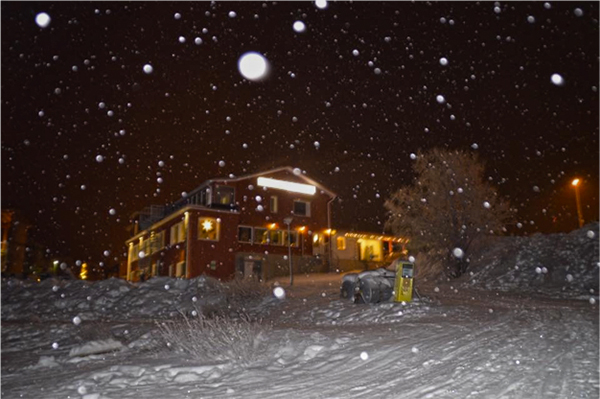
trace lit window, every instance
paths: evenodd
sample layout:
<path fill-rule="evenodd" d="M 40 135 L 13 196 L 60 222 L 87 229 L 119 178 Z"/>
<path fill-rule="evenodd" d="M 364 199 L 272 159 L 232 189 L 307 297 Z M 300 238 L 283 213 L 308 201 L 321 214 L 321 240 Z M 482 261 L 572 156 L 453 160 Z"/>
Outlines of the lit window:
<path fill-rule="evenodd" d="M 337 245 L 337 250 L 345 250 L 346 248 L 346 242 L 345 237 L 337 237 L 336 243 Z"/>
<path fill-rule="evenodd" d="M 216 203 L 220 204 L 221 205 L 229 205 L 234 203 L 234 189 L 233 187 L 225 186 L 217 186 L 215 192 L 216 190 Z"/>
<path fill-rule="evenodd" d="M 269 232 L 270 244 L 273 245 L 281 245 L 283 244 L 282 235 L 282 231 L 278 230 L 270 230 Z"/>
<path fill-rule="evenodd" d="M 291 231 L 289 237 L 289 245 L 293 247 L 297 247 L 298 245 L 298 232 L 294 231 Z M 283 245 L 287 246 L 288 244 L 288 235 L 287 231 L 283 231 Z"/>
<path fill-rule="evenodd" d="M 254 231 L 255 235 L 254 238 L 254 242 L 257 243 L 264 244 L 268 244 L 269 242 L 269 232 L 270 231 L 265 228 L 254 227 Z"/>
<path fill-rule="evenodd" d="M 318 247 L 320 244 L 319 236 L 318 234 L 314 234 L 313 237 L 313 245 L 314 247 Z"/>
<path fill-rule="evenodd" d="M 294 203 L 293 211 L 294 215 L 301 216 L 310 216 L 310 202 L 301 200 L 295 200 Z"/>
<path fill-rule="evenodd" d="M 198 219 L 198 239 L 203 240 L 208 240 L 219 241 L 219 236 L 220 225 L 215 218 L 204 217 Z"/>
<path fill-rule="evenodd" d="M 151 236 L 151 240 L 150 249 L 151 253 L 155 253 L 159 251 L 164 248 L 165 244 L 165 232 L 164 230 Z"/>
<path fill-rule="evenodd" d="M 174 245 L 185 240 L 185 226 L 183 221 L 182 221 L 170 227 L 170 245 Z"/>
<path fill-rule="evenodd" d="M 251 243 L 252 241 L 252 227 L 240 226 L 238 226 L 238 241 L 240 242 Z"/>
<path fill-rule="evenodd" d="M 277 213 L 278 211 L 278 197 L 276 196 L 271 196 L 270 199 L 270 211 L 273 213 Z"/>

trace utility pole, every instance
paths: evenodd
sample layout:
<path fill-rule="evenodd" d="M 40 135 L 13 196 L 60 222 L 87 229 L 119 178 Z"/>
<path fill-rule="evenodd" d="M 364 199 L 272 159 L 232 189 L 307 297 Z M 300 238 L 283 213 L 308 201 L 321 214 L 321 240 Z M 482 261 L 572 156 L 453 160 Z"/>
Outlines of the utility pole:
<path fill-rule="evenodd" d="M 291 243 L 291 223 L 293 219 L 292 217 L 288 217 L 284 219 L 284 223 L 287 225 L 288 229 L 288 258 L 289 262 L 290 278 L 290 286 L 294 285 L 293 284 L 293 266 L 292 262 Z"/>

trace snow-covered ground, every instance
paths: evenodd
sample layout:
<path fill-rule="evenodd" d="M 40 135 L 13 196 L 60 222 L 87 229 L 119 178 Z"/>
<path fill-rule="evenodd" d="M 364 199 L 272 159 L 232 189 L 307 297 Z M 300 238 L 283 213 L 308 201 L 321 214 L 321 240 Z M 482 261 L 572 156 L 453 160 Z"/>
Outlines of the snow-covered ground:
<path fill-rule="evenodd" d="M 247 304 L 247 312 L 261 319 L 266 330 L 260 341 L 264 349 L 252 364 L 244 366 L 233 360 L 206 361 L 173 351 L 159 343 L 155 319 L 173 318 L 177 311 L 186 312 L 199 304 L 220 303 L 226 295 L 219 286 L 202 278 L 186 281 L 160 278 L 137 286 L 114 280 L 93 283 L 71 282 L 24 285 L 16 280 L 2 285 L 2 397 L 9 398 L 418 398 L 599 398 L 598 305 L 588 300 L 527 296 L 442 285 L 421 287 L 422 299 L 411 303 L 353 304 L 339 298 L 340 275 L 297 276 L 293 288 L 280 281 L 287 294 L 281 301 L 273 296 Z"/>

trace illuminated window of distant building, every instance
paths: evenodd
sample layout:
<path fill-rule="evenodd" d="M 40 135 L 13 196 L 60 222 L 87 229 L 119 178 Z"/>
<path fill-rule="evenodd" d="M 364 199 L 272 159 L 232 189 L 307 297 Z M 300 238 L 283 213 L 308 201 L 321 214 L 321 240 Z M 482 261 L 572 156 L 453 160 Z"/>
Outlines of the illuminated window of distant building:
<path fill-rule="evenodd" d="M 346 242 L 345 237 L 337 237 L 336 242 L 337 246 L 337 250 L 345 250 L 346 248 Z"/>
<path fill-rule="evenodd" d="M 282 231 L 280 230 L 270 230 L 269 233 L 270 244 L 273 245 L 281 245 L 283 244 L 282 239 Z"/>
<path fill-rule="evenodd" d="M 255 227 L 254 230 L 254 242 L 257 243 L 264 244 L 268 244 L 269 242 L 269 232 L 270 231 L 265 228 Z"/>
<path fill-rule="evenodd" d="M 219 239 L 220 227 L 220 223 L 214 218 L 206 217 L 202 217 L 198 219 L 198 239 L 203 240 L 207 240 L 218 241 Z"/>
<path fill-rule="evenodd" d="M 165 244 L 165 232 L 164 230 L 151 236 L 151 242 L 150 247 L 151 253 L 155 253 L 159 251 L 164 248 Z"/>
<path fill-rule="evenodd" d="M 252 241 L 252 227 L 246 226 L 238 226 L 238 241 L 240 242 L 251 243 Z"/>
<path fill-rule="evenodd" d="M 215 202 L 222 205 L 229 205 L 234 203 L 234 189 L 233 187 L 225 186 L 217 186 L 216 189 Z"/>
<path fill-rule="evenodd" d="M 150 238 L 147 238 L 141 242 L 140 245 L 140 252 L 143 252 L 145 257 L 151 255 L 151 249 L 150 242 Z"/>
<path fill-rule="evenodd" d="M 170 245 L 174 245 L 185 240 L 185 226 L 183 221 L 182 221 L 170 227 Z"/>
<path fill-rule="evenodd" d="M 276 196 L 271 196 L 270 199 L 270 211 L 273 213 L 277 213 L 278 211 L 278 197 Z"/>
<path fill-rule="evenodd" d="M 295 200 L 294 202 L 293 211 L 294 215 L 301 216 L 305 216 L 309 217 L 311 213 L 310 212 L 310 202 L 301 200 Z"/>
<path fill-rule="evenodd" d="M 297 247 L 298 245 L 298 232 L 296 231 L 292 231 L 290 232 L 289 241 L 289 245 L 293 247 Z M 286 246 L 288 245 L 288 233 L 287 231 L 283 231 L 283 239 L 282 244 Z"/>

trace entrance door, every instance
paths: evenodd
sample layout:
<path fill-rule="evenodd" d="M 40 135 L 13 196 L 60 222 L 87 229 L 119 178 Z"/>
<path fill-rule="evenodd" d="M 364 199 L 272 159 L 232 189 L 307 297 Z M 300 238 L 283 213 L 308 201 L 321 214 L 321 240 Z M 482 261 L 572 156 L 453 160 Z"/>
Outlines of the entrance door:
<path fill-rule="evenodd" d="M 246 260 L 245 262 L 244 260 L 244 278 L 252 278 L 253 276 L 254 261 L 250 261 Z"/>

